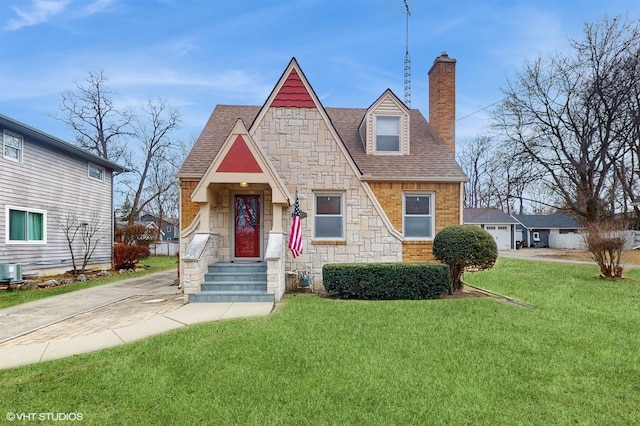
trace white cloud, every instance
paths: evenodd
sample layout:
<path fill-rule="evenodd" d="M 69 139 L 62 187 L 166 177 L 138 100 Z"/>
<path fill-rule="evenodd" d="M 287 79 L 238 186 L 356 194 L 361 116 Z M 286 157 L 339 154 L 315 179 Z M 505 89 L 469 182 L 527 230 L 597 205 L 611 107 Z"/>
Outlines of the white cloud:
<path fill-rule="evenodd" d="M 68 7 L 72 0 L 33 0 L 28 8 L 20 8 L 14 5 L 13 9 L 17 16 L 17 18 L 11 19 L 5 24 L 4 28 L 7 30 L 17 30 L 21 28 L 36 25 L 48 21 L 58 15 Z"/>
<path fill-rule="evenodd" d="M 74 0 L 33 0 L 25 7 L 11 7 L 17 16 L 17 18 L 9 19 L 2 28 L 7 31 L 14 31 L 23 28 L 37 25 L 48 22 L 63 14 L 67 19 L 68 17 L 79 18 L 89 16 L 100 12 L 106 9 L 117 0 L 99 0 L 75 2 L 77 8 L 73 10 Z"/>

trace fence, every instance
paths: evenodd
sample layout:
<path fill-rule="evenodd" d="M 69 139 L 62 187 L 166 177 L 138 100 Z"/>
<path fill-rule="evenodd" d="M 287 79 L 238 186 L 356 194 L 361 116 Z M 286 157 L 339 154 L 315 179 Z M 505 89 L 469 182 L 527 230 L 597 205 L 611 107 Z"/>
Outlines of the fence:
<path fill-rule="evenodd" d="M 160 242 L 152 244 L 149 247 L 151 255 L 176 255 L 179 249 L 179 242 L 167 241 L 163 242 Z"/>
<path fill-rule="evenodd" d="M 576 249 L 585 250 L 586 246 L 584 240 L 584 234 L 549 234 L 549 248 L 566 249 Z M 625 249 L 630 249 L 640 247 L 640 231 L 625 231 Z"/>

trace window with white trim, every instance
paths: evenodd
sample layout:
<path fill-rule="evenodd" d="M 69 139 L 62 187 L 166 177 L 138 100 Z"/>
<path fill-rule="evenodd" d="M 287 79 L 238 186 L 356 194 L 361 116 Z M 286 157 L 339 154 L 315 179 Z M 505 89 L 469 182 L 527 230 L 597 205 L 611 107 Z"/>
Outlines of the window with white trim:
<path fill-rule="evenodd" d="M 105 170 L 103 167 L 95 165 L 96 164 L 89 163 L 88 166 L 88 176 L 93 179 L 100 181 L 104 181 Z"/>
<path fill-rule="evenodd" d="M 6 206 L 6 220 L 7 226 L 5 243 L 46 243 L 46 211 L 42 210 L 28 209 L 17 207 Z"/>
<path fill-rule="evenodd" d="M 427 193 L 404 193 L 403 217 L 404 235 L 406 239 L 432 239 L 434 235 L 433 200 L 433 194 Z"/>
<path fill-rule="evenodd" d="M 2 135 L 3 143 L 3 157 L 6 159 L 22 163 L 23 153 L 23 138 L 15 134 L 9 132 L 5 130 Z"/>
<path fill-rule="evenodd" d="M 344 239 L 344 199 L 343 194 L 337 193 L 315 193 L 314 232 L 314 238 L 319 239 Z"/>
<path fill-rule="evenodd" d="M 397 116 L 376 116 L 376 146 L 375 148 L 376 152 L 383 152 L 396 153 L 400 152 L 400 123 L 401 117 Z"/>

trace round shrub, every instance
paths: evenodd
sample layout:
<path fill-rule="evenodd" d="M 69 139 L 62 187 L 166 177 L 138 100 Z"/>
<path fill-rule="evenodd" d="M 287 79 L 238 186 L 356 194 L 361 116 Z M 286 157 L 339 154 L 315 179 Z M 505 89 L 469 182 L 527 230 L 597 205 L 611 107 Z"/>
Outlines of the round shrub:
<path fill-rule="evenodd" d="M 449 293 L 457 292 L 462 288 L 461 277 L 465 269 L 483 270 L 491 268 L 495 264 L 498 254 L 497 246 L 492 236 L 482 228 L 471 225 L 456 225 L 444 229 L 435 236 L 433 246 L 433 253 L 434 257 L 449 266 L 451 275 L 451 286 Z"/>

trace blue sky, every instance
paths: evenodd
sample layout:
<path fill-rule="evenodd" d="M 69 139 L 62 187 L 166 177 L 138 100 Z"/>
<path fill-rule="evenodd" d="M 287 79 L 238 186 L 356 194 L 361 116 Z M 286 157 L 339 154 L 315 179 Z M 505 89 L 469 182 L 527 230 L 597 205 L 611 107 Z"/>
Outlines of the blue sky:
<path fill-rule="evenodd" d="M 0 1 L 0 113 L 68 141 L 74 141 L 73 132 L 51 116 L 58 113 L 62 93 L 75 88 L 74 81 L 84 80 L 90 71 L 103 71 L 118 96 L 114 98 L 119 108 L 135 108 L 150 98 L 163 98 L 182 115 L 181 130 L 175 135 L 187 141 L 198 135 L 216 104 L 262 105 L 288 63 L 295 56 L 322 103 L 328 107 L 368 107 L 388 87 L 404 99 L 405 9 L 401 0 L 4 0 Z M 640 16 L 639 0 L 407 0 L 411 11 L 409 22 L 409 47 L 412 69 L 412 107 L 428 114 L 426 74 L 434 60 L 443 50 L 457 60 L 457 139 L 460 144 L 486 132 L 489 115 L 486 108 L 500 100 L 505 77 L 519 70 L 525 60 L 568 50 L 568 38 L 581 38 L 584 21 L 599 21 L 606 15 L 628 14 L 633 18 Z"/>

